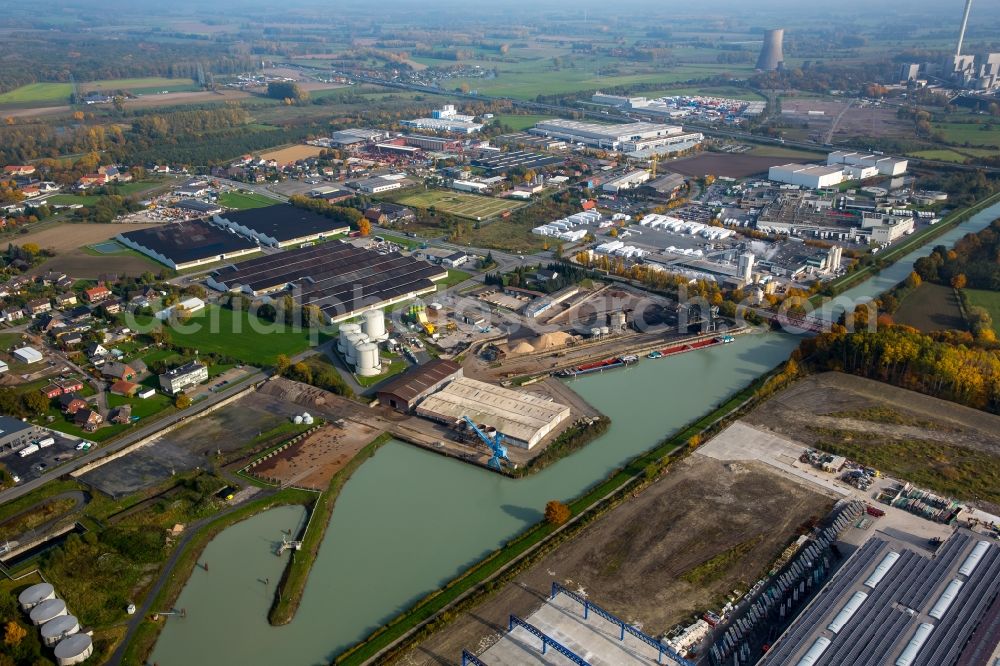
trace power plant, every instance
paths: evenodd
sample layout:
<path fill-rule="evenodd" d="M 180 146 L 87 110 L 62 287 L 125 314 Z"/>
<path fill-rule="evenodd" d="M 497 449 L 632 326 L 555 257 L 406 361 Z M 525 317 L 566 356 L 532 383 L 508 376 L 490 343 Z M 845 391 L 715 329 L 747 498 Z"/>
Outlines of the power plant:
<path fill-rule="evenodd" d="M 783 68 L 783 29 L 774 29 L 766 31 L 759 58 L 756 65 L 756 69 L 763 71 L 773 71 Z"/>
<path fill-rule="evenodd" d="M 954 55 L 947 56 L 940 65 L 932 63 L 921 65 L 917 63 L 903 63 L 900 73 L 900 80 L 905 82 L 918 80 L 921 73 L 931 78 L 936 76 L 945 83 L 961 88 L 980 91 L 991 91 L 1000 88 L 1000 53 L 963 54 L 964 42 L 972 7 L 972 0 L 966 0 L 957 42 Z"/>

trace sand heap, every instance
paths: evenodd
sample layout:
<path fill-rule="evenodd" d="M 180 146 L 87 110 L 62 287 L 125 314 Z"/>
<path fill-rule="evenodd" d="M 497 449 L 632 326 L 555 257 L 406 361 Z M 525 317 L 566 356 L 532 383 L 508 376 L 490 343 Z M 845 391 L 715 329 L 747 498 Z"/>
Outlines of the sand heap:
<path fill-rule="evenodd" d="M 573 336 L 563 331 L 554 331 L 556 332 L 546 333 L 535 339 L 534 346 L 536 350 L 548 350 L 566 346 L 573 338 Z"/>
<path fill-rule="evenodd" d="M 510 349 L 510 354 L 527 354 L 531 353 L 535 351 L 535 347 L 526 341 L 522 341 Z"/>

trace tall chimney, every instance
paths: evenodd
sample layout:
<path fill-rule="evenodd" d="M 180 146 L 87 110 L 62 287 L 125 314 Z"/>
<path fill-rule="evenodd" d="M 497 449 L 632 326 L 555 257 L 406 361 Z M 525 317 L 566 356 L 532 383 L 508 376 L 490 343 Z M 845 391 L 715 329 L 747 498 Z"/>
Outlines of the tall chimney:
<path fill-rule="evenodd" d="M 963 43 L 971 8 L 972 0 L 966 0 L 964 12 L 957 47 L 956 52 L 956 56 L 960 56 L 962 52 Z"/>

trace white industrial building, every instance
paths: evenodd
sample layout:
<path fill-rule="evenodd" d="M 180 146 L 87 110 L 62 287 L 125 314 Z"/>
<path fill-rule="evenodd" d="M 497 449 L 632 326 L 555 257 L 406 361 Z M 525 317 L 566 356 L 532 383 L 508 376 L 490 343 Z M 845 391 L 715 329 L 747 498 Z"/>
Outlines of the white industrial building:
<path fill-rule="evenodd" d="M 488 184 L 482 182 L 465 180 L 453 180 L 450 185 L 451 188 L 456 190 L 475 193 L 482 193 L 488 190 L 489 186 Z"/>
<path fill-rule="evenodd" d="M 482 129 L 484 125 L 473 122 L 475 117 L 458 114 L 454 105 L 445 105 L 440 109 L 432 111 L 432 117 L 401 121 L 401 125 L 418 129 L 425 129 L 464 134 L 472 134 Z"/>
<path fill-rule="evenodd" d="M 837 151 L 828 154 L 827 164 L 831 166 L 840 165 L 867 167 L 875 167 L 879 175 L 888 176 L 896 176 L 904 174 L 908 167 L 908 160 L 871 154 L 851 152 Z"/>
<path fill-rule="evenodd" d="M 589 229 L 576 227 L 594 225 L 601 228 L 604 221 L 603 216 L 596 210 L 579 212 L 570 216 L 533 228 L 532 233 L 538 235 L 557 238 L 561 240 L 573 242 L 581 240 L 587 236 Z"/>
<path fill-rule="evenodd" d="M 644 122 L 610 125 L 563 119 L 554 119 L 540 122 L 528 132 L 550 138 L 560 139 L 597 148 L 623 152 L 636 157 L 646 157 L 656 154 L 666 154 L 682 151 L 698 145 L 704 138 L 701 133 L 685 132 L 681 126 Z"/>
<path fill-rule="evenodd" d="M 18 360 L 24 363 L 29 364 L 39 362 L 43 359 L 43 355 L 37 350 L 31 347 L 24 347 L 17 349 L 13 352 L 13 356 Z"/>
<path fill-rule="evenodd" d="M 769 180 L 814 189 L 818 189 L 836 186 L 844 182 L 846 176 L 843 167 L 837 166 L 813 165 L 793 163 L 779 166 L 774 166 L 769 169 Z"/>
<path fill-rule="evenodd" d="M 913 232 L 915 228 L 915 220 L 912 216 L 898 216 L 882 213 L 865 211 L 862 217 L 861 230 L 870 230 L 870 244 L 884 244 L 893 242 L 904 236 Z"/>
<path fill-rule="evenodd" d="M 189 297 L 172 306 L 163 309 L 155 313 L 155 317 L 162 321 L 169 319 L 173 313 L 179 310 L 183 311 L 188 314 L 200 311 L 206 307 L 206 303 L 201 299 L 196 297 Z"/>
<path fill-rule="evenodd" d="M 196 386 L 208 380 L 209 376 L 207 366 L 197 362 L 191 362 L 173 369 L 159 376 L 159 382 L 162 390 L 170 395 L 174 395 Z"/>
<path fill-rule="evenodd" d="M 417 408 L 417 415 L 450 425 L 455 424 L 467 417 L 476 423 L 492 427 L 504 435 L 505 441 L 521 448 L 530 449 L 570 417 L 570 407 L 529 393 L 518 391 L 463 377 L 453 380 L 441 390 L 426 397 Z"/>
<path fill-rule="evenodd" d="M 647 182 L 650 178 L 650 172 L 647 170 L 635 170 L 623 174 L 602 184 L 602 190 L 609 192 L 616 193 L 626 190 L 630 190 L 635 188 L 641 184 Z"/>

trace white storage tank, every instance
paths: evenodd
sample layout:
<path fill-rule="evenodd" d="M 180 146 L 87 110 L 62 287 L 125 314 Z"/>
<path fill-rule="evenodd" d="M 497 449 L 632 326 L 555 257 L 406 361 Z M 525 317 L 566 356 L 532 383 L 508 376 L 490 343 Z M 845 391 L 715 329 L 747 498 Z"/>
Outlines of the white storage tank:
<path fill-rule="evenodd" d="M 44 643 L 47 647 L 52 647 L 56 645 L 63 639 L 80 631 L 80 626 L 76 617 L 69 615 L 65 615 L 56 618 L 44 624 L 41 629 L 41 636 Z"/>
<path fill-rule="evenodd" d="M 385 341 L 388 337 L 385 324 L 385 316 L 383 311 L 379 309 L 373 309 L 364 313 L 364 324 L 363 331 L 371 341 L 378 342 Z"/>
<path fill-rule="evenodd" d="M 21 592 L 18 597 L 19 604 L 26 613 L 41 603 L 55 598 L 55 593 L 54 588 L 51 584 L 43 582 L 31 586 Z"/>
<path fill-rule="evenodd" d="M 303 423 L 303 417 L 300 415 L 295 415 L 293 419 L 293 423 L 297 425 L 299 425 Z"/>
<path fill-rule="evenodd" d="M 599 327 L 595 327 L 590 329 L 590 336 L 596 338 L 600 336 L 601 334 L 601 330 Z"/>
<path fill-rule="evenodd" d="M 60 616 L 67 615 L 67 608 L 65 602 L 60 599 L 57 598 L 44 601 L 33 608 L 30 613 L 30 618 L 33 624 L 37 626 L 43 624 Z"/>
<path fill-rule="evenodd" d="M 305 424 L 312 424 L 314 421 L 314 417 L 310 414 L 308 412 L 304 412 L 302 415 L 302 422 Z"/>
<path fill-rule="evenodd" d="M 357 334 L 361 333 L 361 328 L 360 324 L 354 323 L 344 323 L 339 328 L 339 335 L 337 347 L 339 353 L 346 356 L 347 350 L 346 342 L 349 336 L 353 334 Z"/>
<path fill-rule="evenodd" d="M 606 336 L 610 335 L 611 330 L 609 326 L 605 326 L 601 327 L 601 334 L 602 336 Z"/>
<path fill-rule="evenodd" d="M 56 645 L 54 652 L 58 666 L 72 666 L 84 662 L 90 657 L 93 652 L 93 642 L 89 635 L 81 633 L 77 633 L 66 638 Z"/>
<path fill-rule="evenodd" d="M 362 376 L 375 376 L 381 373 L 380 361 L 378 345 L 373 342 L 366 342 L 359 345 L 356 350 L 356 372 Z"/>
<path fill-rule="evenodd" d="M 354 366 L 356 363 L 356 350 L 359 345 L 367 342 L 367 337 L 362 333 L 359 332 L 349 335 L 345 343 L 345 348 L 344 355 L 346 360 L 349 365 Z"/>

